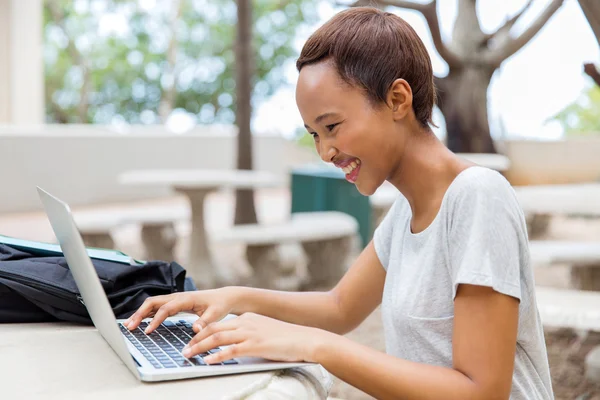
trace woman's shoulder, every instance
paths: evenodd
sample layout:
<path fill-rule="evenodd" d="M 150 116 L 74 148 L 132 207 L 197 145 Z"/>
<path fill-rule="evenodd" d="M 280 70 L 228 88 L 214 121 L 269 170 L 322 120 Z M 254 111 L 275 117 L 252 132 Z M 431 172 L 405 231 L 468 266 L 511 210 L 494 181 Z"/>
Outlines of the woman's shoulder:
<path fill-rule="evenodd" d="M 450 186 L 448 193 L 449 197 L 453 197 L 458 199 L 465 198 L 470 198 L 484 196 L 491 196 L 495 197 L 502 196 L 514 197 L 514 190 L 509 182 L 503 175 L 496 171 L 488 168 L 477 166 L 473 166 L 464 170 L 458 175 Z"/>
<path fill-rule="evenodd" d="M 491 207 L 495 209 L 499 206 L 503 208 L 520 209 L 520 207 L 514 189 L 505 177 L 497 171 L 488 168 L 477 166 L 473 166 L 462 171 L 455 179 L 448 190 L 447 195 L 448 208 L 455 211 L 459 209 L 466 212 L 473 211 L 477 208 L 483 206 Z"/>

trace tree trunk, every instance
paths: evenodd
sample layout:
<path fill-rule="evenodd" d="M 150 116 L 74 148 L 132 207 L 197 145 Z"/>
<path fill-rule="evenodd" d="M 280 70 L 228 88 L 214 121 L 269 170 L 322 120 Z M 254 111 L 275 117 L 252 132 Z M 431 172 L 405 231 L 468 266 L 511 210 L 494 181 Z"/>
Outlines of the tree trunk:
<path fill-rule="evenodd" d="M 176 69 L 178 45 L 177 36 L 177 24 L 181 17 L 182 7 L 183 6 L 182 1 L 177 0 L 170 3 L 169 32 L 170 37 L 167 51 L 166 68 L 163 77 L 166 76 L 170 78 L 169 84 L 162 91 L 158 109 L 158 113 L 162 122 L 164 124 L 173 110 L 177 94 L 176 85 L 177 87 L 177 78 Z"/>
<path fill-rule="evenodd" d="M 495 147 L 490 133 L 487 106 L 487 92 L 494 70 L 490 68 L 481 68 L 467 66 L 459 68 L 451 68 L 447 77 L 435 79 L 438 90 L 438 105 L 445 118 L 447 134 L 447 147 L 452 151 L 458 153 L 496 153 Z"/>
<path fill-rule="evenodd" d="M 251 103 L 252 79 L 254 68 L 252 53 L 252 0 L 237 0 L 238 11 L 237 36 L 235 49 L 236 57 L 236 123 L 238 128 L 237 153 L 237 168 L 251 170 L 253 166 L 252 159 L 252 139 L 250 127 L 251 117 Z M 253 190 L 238 190 L 236 194 L 235 224 L 248 224 L 257 222 L 254 200 Z"/>

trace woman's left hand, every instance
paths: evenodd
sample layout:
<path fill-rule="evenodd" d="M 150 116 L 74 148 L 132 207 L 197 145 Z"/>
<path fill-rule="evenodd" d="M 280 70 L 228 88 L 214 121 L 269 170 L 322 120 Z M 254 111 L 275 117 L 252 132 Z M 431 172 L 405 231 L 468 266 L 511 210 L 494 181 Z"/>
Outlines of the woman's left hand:
<path fill-rule="evenodd" d="M 224 321 L 210 324 L 199 332 L 189 343 L 183 351 L 183 355 L 189 358 L 219 346 L 230 346 L 203 359 L 207 364 L 218 363 L 237 357 L 262 357 L 270 360 L 294 362 L 298 361 L 315 362 L 314 355 L 318 347 L 331 333 L 319 329 L 291 324 L 267 317 L 251 313 L 246 313 L 238 317 Z"/>

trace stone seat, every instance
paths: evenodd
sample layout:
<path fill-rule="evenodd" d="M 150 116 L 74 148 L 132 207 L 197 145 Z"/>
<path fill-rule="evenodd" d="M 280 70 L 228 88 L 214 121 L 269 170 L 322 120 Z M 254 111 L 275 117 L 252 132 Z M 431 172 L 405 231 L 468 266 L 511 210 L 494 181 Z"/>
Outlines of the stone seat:
<path fill-rule="evenodd" d="M 115 245 L 111 232 L 121 225 L 121 218 L 113 213 L 99 214 L 101 213 L 75 213 L 74 218 L 77 226 L 82 236 L 85 245 L 89 247 L 104 248 L 113 249 Z"/>
<path fill-rule="evenodd" d="M 529 242 L 531 260 L 534 265 L 547 264 L 545 265 L 560 264 L 569 264 L 571 267 L 571 274 L 572 282 L 575 288 L 583 290 L 600 290 L 600 243 L 596 242 L 590 242 L 543 240 L 533 240 Z"/>
<path fill-rule="evenodd" d="M 114 248 L 115 244 L 112 235 L 113 230 L 128 224 L 141 224 L 141 238 L 145 251 L 144 258 L 151 260 L 159 260 L 170 261 L 174 259 L 173 251 L 176 241 L 174 222 L 190 219 L 189 209 L 176 207 L 143 207 L 141 208 L 126 208 L 113 210 L 91 211 L 79 212 L 74 214 L 76 223 L 87 247 Z"/>
<path fill-rule="evenodd" d="M 311 286 L 334 286 L 348 268 L 348 257 L 351 253 L 353 241 L 358 233 L 358 224 L 355 218 L 345 213 L 334 211 L 294 213 L 289 220 L 282 223 L 265 225 L 257 224 L 236 225 L 228 229 L 213 234 L 213 240 L 223 243 L 242 243 L 246 245 L 246 257 L 255 274 L 255 286 L 283 290 L 298 290 L 304 283 L 294 267 L 283 263 L 278 252 L 279 244 L 300 243 L 305 251 L 308 261 L 307 268 Z"/>
<path fill-rule="evenodd" d="M 589 331 L 600 332 L 600 293 L 596 292 L 565 289 L 561 289 L 546 287 L 536 287 L 536 296 L 538 308 L 544 326 L 558 328 L 570 328 L 583 331 Z"/>
<path fill-rule="evenodd" d="M 372 209 L 373 228 L 376 228 L 381 222 L 399 195 L 399 191 L 392 185 L 386 182 L 376 190 L 374 194 L 369 197 L 369 201 Z"/>
<path fill-rule="evenodd" d="M 588 332 L 600 332 L 600 292 L 585 291 L 561 289 L 542 287 L 536 287 L 536 296 L 537 304 L 541 319 L 544 327 L 563 328 L 569 328 L 585 334 Z M 596 383 L 600 383 L 600 346 L 597 346 L 587 354 L 585 362 L 585 375 L 588 380 Z"/>

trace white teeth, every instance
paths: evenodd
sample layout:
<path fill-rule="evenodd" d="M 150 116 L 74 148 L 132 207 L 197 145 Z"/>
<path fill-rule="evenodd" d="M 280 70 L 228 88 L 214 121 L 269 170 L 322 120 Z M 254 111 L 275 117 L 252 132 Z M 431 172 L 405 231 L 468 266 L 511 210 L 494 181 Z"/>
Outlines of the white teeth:
<path fill-rule="evenodd" d="M 360 160 L 358 159 L 356 159 L 346 166 L 342 168 L 341 168 L 344 172 L 344 173 L 348 174 L 350 173 L 360 165 Z"/>

